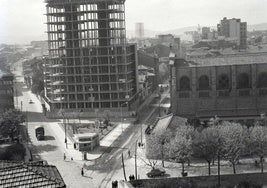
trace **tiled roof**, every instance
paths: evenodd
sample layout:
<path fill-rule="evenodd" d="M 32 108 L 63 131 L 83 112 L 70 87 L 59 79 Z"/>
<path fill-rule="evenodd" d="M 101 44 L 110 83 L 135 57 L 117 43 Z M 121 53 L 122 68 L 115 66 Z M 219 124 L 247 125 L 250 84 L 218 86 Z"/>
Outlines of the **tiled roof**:
<path fill-rule="evenodd" d="M 57 188 L 66 187 L 66 186 L 60 174 L 55 166 L 48 165 L 46 164 L 42 161 L 27 163 L 20 162 L 0 161 L 0 187 L 2 188 L 21 187 L 48 187 Z"/>

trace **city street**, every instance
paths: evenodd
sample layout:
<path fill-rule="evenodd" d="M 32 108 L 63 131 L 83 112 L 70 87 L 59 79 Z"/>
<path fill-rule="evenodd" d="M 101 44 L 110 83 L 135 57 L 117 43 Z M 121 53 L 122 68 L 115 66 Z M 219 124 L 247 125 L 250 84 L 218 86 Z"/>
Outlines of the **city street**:
<path fill-rule="evenodd" d="M 28 123 L 25 124 L 29 134 L 29 148 L 31 149 L 34 160 L 46 160 L 49 164 L 57 166 L 65 182 L 68 187 L 111 187 L 111 182 L 114 180 L 120 180 L 124 179 L 122 171 L 121 154 L 124 153 L 125 158 L 127 158 L 129 149 L 133 155 L 136 142 L 138 139 L 140 142 L 141 128 L 141 124 L 131 126 L 122 128 L 123 125 L 119 124 L 117 127 L 122 134 L 117 139 L 110 141 L 103 139 L 101 145 L 106 147 L 103 153 L 99 159 L 91 161 L 82 161 L 82 154 L 73 149 L 73 145 L 70 139 L 68 139 L 68 146 L 67 150 L 64 141 L 64 132 L 59 125 L 60 120 L 47 119 L 43 114 L 41 104 L 38 98 L 33 94 L 30 91 L 23 82 L 21 61 L 18 61 L 15 65 L 15 71 L 12 72 L 16 75 L 15 86 L 15 104 L 16 108 L 21 109 L 27 115 Z M 149 119 L 159 113 L 156 111 L 157 107 L 151 107 L 150 110 L 145 109 L 141 117 L 143 123 L 149 120 Z M 44 141 L 37 141 L 35 134 L 35 126 L 39 125 L 43 125 L 45 129 L 45 134 L 46 136 Z M 83 166 L 85 170 L 85 176 L 81 177 L 81 169 Z M 131 165 L 131 161 L 126 160 L 126 165 L 128 169 Z M 66 156 L 66 160 L 63 160 L 64 152 Z M 144 131 L 146 127 L 143 127 L 143 133 Z M 31 99 L 33 103 L 29 103 Z M 134 171 L 134 166 L 131 167 Z"/>

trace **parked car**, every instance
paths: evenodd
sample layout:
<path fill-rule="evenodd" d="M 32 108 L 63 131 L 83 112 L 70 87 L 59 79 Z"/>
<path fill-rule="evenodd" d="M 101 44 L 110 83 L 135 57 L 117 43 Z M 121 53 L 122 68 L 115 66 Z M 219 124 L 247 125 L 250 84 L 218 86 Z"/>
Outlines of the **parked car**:
<path fill-rule="evenodd" d="M 30 98 L 29 103 L 29 104 L 33 104 L 33 102 Z"/>
<path fill-rule="evenodd" d="M 157 169 L 152 169 L 151 171 L 147 173 L 147 176 L 150 177 L 154 177 L 166 175 L 164 174 L 166 173 L 165 170 Z"/>

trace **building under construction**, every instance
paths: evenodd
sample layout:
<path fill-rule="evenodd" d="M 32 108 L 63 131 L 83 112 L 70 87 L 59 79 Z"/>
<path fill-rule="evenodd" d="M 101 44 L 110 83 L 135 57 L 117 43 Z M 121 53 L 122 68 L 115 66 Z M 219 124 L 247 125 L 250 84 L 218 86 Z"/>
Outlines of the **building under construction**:
<path fill-rule="evenodd" d="M 47 16 L 47 26 L 49 50 L 49 56 L 46 62 L 45 79 L 45 90 L 46 100 L 50 107 L 51 113 L 63 109 L 72 111 L 76 109 L 85 112 L 91 109 L 98 109 L 103 110 L 110 109 L 120 112 L 121 107 L 131 106 L 137 93 L 137 68 L 136 45 L 126 43 L 125 18 L 125 0 L 46 0 Z"/>

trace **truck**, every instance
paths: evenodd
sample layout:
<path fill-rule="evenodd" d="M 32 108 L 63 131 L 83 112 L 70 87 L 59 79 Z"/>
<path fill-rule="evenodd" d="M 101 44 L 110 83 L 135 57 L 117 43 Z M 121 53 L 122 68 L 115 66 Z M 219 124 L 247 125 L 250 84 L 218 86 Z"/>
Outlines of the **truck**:
<path fill-rule="evenodd" d="M 45 136 L 45 134 L 44 127 L 40 125 L 41 126 L 36 126 L 35 129 L 35 133 L 37 140 L 44 140 Z"/>

